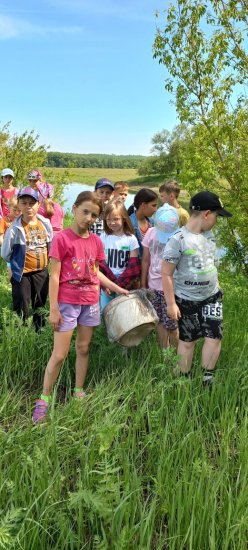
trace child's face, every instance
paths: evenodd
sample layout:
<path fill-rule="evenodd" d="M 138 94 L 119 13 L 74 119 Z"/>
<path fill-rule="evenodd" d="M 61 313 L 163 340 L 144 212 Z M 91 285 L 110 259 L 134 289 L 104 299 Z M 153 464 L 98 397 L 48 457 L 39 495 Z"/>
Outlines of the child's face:
<path fill-rule="evenodd" d="M 21 211 L 19 205 L 17 204 L 15 205 L 10 205 L 10 218 L 13 220 L 17 218 L 17 217 L 21 215 Z"/>
<path fill-rule="evenodd" d="M 37 189 L 38 185 L 38 181 L 40 180 L 37 179 L 29 179 L 28 182 L 30 187 L 34 189 Z"/>
<path fill-rule="evenodd" d="M 162 203 L 164 204 L 166 203 L 171 205 L 173 201 L 174 197 L 175 196 L 171 193 L 168 193 L 165 191 L 161 192 L 160 193 L 160 198 Z"/>
<path fill-rule="evenodd" d="M 13 177 L 10 175 L 5 175 L 7 176 L 2 176 L 2 180 L 5 187 L 9 187 L 12 183 L 13 181 Z"/>
<path fill-rule="evenodd" d="M 213 211 L 207 210 L 208 211 L 203 211 L 202 220 L 202 230 L 205 231 L 212 229 L 217 222 L 218 217 L 218 213 Z"/>
<path fill-rule="evenodd" d="M 18 203 L 20 210 L 20 211 L 25 222 L 27 223 L 35 218 L 39 207 L 39 202 L 34 200 L 32 197 L 27 195 L 19 198 Z"/>
<path fill-rule="evenodd" d="M 106 219 L 106 222 L 110 230 L 116 235 L 121 234 L 123 231 L 123 219 L 118 209 L 114 209 L 110 214 L 109 213 Z"/>
<path fill-rule="evenodd" d="M 104 203 L 108 203 L 110 200 L 113 190 L 110 186 L 104 186 L 102 187 L 101 187 L 95 191 L 97 197 Z"/>
<path fill-rule="evenodd" d="M 114 194 L 114 198 L 121 198 L 121 199 L 123 202 L 124 203 L 128 195 L 128 188 L 121 188 L 116 190 L 115 190 L 113 194 Z"/>
<path fill-rule="evenodd" d="M 150 217 L 154 214 L 157 209 L 157 201 L 156 199 L 147 203 L 143 203 L 143 213 L 145 217 Z"/>
<path fill-rule="evenodd" d="M 96 220 L 99 216 L 100 210 L 98 205 L 90 201 L 85 201 L 78 206 L 73 205 L 73 211 L 75 219 L 75 223 L 79 232 L 83 231 L 87 231 Z"/>

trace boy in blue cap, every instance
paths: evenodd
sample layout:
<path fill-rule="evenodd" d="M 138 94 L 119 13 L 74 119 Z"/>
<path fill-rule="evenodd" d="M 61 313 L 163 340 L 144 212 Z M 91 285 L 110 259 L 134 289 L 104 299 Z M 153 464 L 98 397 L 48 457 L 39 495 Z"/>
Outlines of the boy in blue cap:
<path fill-rule="evenodd" d="M 38 191 L 30 187 L 26 187 L 19 191 L 17 199 L 21 214 L 10 226 L 7 230 L 5 234 L 1 251 L 1 255 L 5 261 L 10 262 L 10 266 L 12 274 L 11 280 L 12 290 L 13 310 L 22 317 L 24 321 L 28 318 L 30 302 L 32 302 L 33 314 L 33 321 L 37 331 L 43 324 L 43 315 L 37 310 L 44 306 L 47 298 L 49 277 L 47 268 L 48 262 L 48 250 L 53 236 L 50 221 L 37 213 L 39 206 L 39 196 Z"/>
<path fill-rule="evenodd" d="M 109 202 L 112 196 L 114 189 L 114 185 L 109 179 L 105 178 L 101 178 L 96 182 L 95 187 L 95 193 L 98 198 L 102 201 L 103 206 Z M 104 231 L 103 220 L 103 215 L 97 219 L 91 227 L 90 232 L 94 233 L 100 236 Z"/>

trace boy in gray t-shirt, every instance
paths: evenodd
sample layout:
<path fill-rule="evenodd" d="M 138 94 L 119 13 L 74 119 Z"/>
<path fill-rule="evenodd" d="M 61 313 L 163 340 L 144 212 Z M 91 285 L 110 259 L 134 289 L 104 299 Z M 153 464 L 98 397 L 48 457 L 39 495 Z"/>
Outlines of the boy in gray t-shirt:
<path fill-rule="evenodd" d="M 178 320 L 179 328 L 179 337 L 178 354 L 180 358 L 180 368 L 182 373 L 189 374 L 191 369 L 195 343 L 200 337 L 204 337 L 204 344 L 202 350 L 202 366 L 204 370 L 204 382 L 212 383 L 213 372 L 221 350 L 222 326 L 222 293 L 219 287 L 215 258 L 216 247 L 214 236 L 211 230 L 216 223 L 218 216 L 227 217 L 232 216 L 223 206 L 217 195 L 208 191 L 203 191 L 195 195 L 190 201 L 190 218 L 186 225 L 178 230 L 169 240 L 164 251 L 162 266 L 162 273 L 163 287 L 167 308 L 168 315 L 171 319 Z"/>

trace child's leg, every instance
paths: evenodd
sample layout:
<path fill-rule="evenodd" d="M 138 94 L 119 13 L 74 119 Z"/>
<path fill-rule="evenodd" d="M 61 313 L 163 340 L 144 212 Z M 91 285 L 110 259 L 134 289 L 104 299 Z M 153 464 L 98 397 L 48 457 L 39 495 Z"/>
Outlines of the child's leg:
<path fill-rule="evenodd" d="M 21 281 L 19 282 L 12 278 L 11 280 L 12 290 L 13 311 L 23 318 L 24 322 L 28 318 L 29 314 L 29 307 L 31 299 L 31 284 L 29 274 L 23 275 Z"/>
<path fill-rule="evenodd" d="M 168 332 L 166 328 L 164 327 L 162 322 L 159 322 L 157 326 L 157 332 L 158 336 L 159 344 L 162 349 L 164 349 L 168 348 L 169 344 Z"/>
<path fill-rule="evenodd" d="M 182 373 L 189 373 L 191 369 L 193 356 L 196 341 L 188 342 L 186 342 L 179 339 L 178 348 L 177 352 L 180 358 L 179 361 L 179 366 Z"/>
<path fill-rule="evenodd" d="M 179 339 L 179 334 L 178 327 L 177 329 L 169 331 L 169 342 L 170 346 L 174 347 L 177 350 Z"/>
<path fill-rule="evenodd" d="M 89 358 L 89 348 L 90 344 L 93 334 L 94 327 L 88 326 L 78 325 L 76 343 L 76 363 L 75 368 L 76 372 L 75 379 L 75 387 L 82 389 L 86 376 L 88 368 Z"/>
<path fill-rule="evenodd" d="M 205 337 L 203 346 L 202 351 L 202 366 L 204 370 L 210 371 L 214 370 L 216 364 L 220 354 L 221 348 L 221 341 L 222 340 Z"/>
<path fill-rule="evenodd" d="M 73 330 L 66 332 L 54 332 L 54 346 L 52 354 L 49 360 L 45 371 L 43 387 L 43 395 L 49 396 L 56 381 L 58 377 L 62 364 L 68 353 L 73 332 Z"/>
<path fill-rule="evenodd" d="M 40 308 L 45 306 L 48 294 L 49 277 L 47 268 L 41 271 L 31 275 L 32 282 L 31 287 L 31 291 L 32 307 L 34 311 L 33 316 L 33 322 L 37 332 L 44 324 L 44 313 L 37 311 Z"/>

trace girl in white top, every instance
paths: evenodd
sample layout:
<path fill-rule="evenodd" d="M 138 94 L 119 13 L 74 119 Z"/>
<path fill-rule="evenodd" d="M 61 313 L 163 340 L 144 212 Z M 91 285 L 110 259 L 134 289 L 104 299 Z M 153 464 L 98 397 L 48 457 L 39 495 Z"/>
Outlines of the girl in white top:
<path fill-rule="evenodd" d="M 106 206 L 104 214 L 104 231 L 100 237 L 104 246 L 106 257 L 106 263 L 109 270 L 111 270 L 113 277 L 118 278 L 123 275 L 128 265 L 130 258 L 138 258 L 139 245 L 136 237 L 135 236 L 131 221 L 123 204 L 123 201 L 117 198 L 109 202 Z M 113 298 L 117 297 L 115 293 L 112 293 L 107 289 L 101 291 L 101 311 Z"/>

